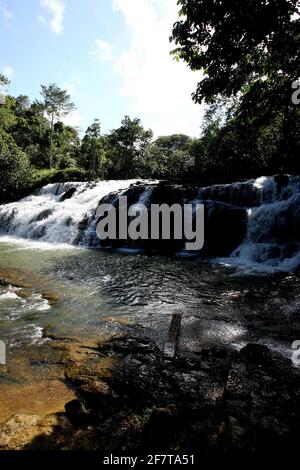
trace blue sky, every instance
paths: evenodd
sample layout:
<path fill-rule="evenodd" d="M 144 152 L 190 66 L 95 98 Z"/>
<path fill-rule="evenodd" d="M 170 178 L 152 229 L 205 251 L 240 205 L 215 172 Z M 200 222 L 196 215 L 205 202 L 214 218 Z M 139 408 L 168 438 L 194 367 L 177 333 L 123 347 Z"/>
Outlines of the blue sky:
<path fill-rule="evenodd" d="M 95 118 L 99 118 L 104 131 L 118 127 L 124 114 L 140 118 L 145 126 L 153 129 L 156 135 L 182 132 L 197 136 L 200 132 L 202 108 L 193 103 L 190 96 L 200 78 L 199 74 L 191 72 L 185 65 L 176 63 L 169 55 L 171 47 L 168 40 L 172 25 L 177 16 L 176 0 L 0 0 L 0 70 L 10 77 L 11 82 L 10 93 L 14 95 L 25 94 L 34 99 L 39 97 L 40 84 L 56 83 L 69 91 L 78 109 L 66 121 L 84 130 Z"/>

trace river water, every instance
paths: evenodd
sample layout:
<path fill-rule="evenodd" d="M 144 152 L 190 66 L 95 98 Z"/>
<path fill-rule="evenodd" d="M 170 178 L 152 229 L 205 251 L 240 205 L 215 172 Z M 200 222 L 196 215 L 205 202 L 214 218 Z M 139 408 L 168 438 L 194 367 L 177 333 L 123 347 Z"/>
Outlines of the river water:
<path fill-rule="evenodd" d="M 0 238 L 0 339 L 6 343 L 8 366 L 0 366 L 0 412 L 9 405 L 10 387 L 34 381 L 38 383 L 42 374 L 62 378 L 63 372 L 56 358 L 52 363 L 48 356 L 53 339 L 94 340 L 106 334 L 117 334 L 138 329 L 150 337 L 163 349 L 167 341 L 170 324 L 175 313 L 182 314 L 178 350 L 197 353 L 200 349 L 218 346 L 239 349 L 249 342 L 264 344 L 288 357 L 292 357 L 292 343 L 300 338 L 300 282 L 298 277 L 289 273 L 299 260 L 297 222 L 299 190 L 299 181 L 292 181 L 282 193 L 275 193 L 273 182 L 267 179 L 266 184 L 258 187 L 257 182 L 246 183 L 242 186 L 226 186 L 209 189 L 209 197 L 237 200 L 235 191 L 249 198 L 265 195 L 268 200 L 246 202 L 253 208 L 249 212 L 248 229 L 245 241 L 228 258 L 205 260 L 198 258 L 152 255 L 125 250 L 114 251 L 93 248 L 95 221 L 93 215 L 99 199 L 113 190 L 118 191 L 127 189 L 133 182 L 108 182 L 93 184 L 51 185 L 23 201 L 0 207 L 0 227 L 2 231 Z M 74 244 L 80 230 L 89 243 L 89 247 Z M 61 196 L 74 186 L 76 194 L 65 200 Z M 295 239 L 290 239 L 284 229 L 287 223 L 290 233 L 295 233 Z M 6 387 L 6 398 L 1 401 L 1 387 Z M 88 221 L 82 230 L 82 220 Z M 65 402 L 67 395 L 60 391 Z M 25 394 L 19 390 L 20 398 Z"/>
<path fill-rule="evenodd" d="M 124 254 L 106 251 L 39 244 L 3 239 L 0 244 L 0 275 L 12 280 L 12 284 L 26 287 L 0 286 L 0 317 L 1 337 L 7 344 L 11 354 L 22 353 L 23 344 L 35 344 L 37 348 L 47 340 L 47 333 L 63 337 L 94 339 L 103 334 L 121 332 L 127 323 L 140 325 L 163 348 L 172 316 L 176 311 L 183 314 L 179 347 L 183 350 L 196 351 L 204 347 L 221 346 L 240 348 L 250 341 L 265 343 L 288 354 L 291 344 L 297 337 L 297 323 L 294 336 L 286 336 L 286 327 L 291 330 L 290 315 L 298 306 L 298 279 L 292 276 L 251 275 L 236 273 L 235 268 L 183 258 L 148 256 L 141 254 Z"/>

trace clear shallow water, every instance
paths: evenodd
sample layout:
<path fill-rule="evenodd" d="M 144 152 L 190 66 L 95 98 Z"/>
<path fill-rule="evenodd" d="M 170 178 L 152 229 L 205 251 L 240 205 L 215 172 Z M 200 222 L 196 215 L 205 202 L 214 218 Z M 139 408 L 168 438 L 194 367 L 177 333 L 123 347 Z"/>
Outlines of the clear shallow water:
<path fill-rule="evenodd" d="M 179 346 L 181 350 L 198 351 L 203 348 L 214 346 L 226 346 L 239 349 L 249 342 L 261 342 L 291 357 L 291 343 L 300 337 L 300 329 L 297 322 L 300 303 L 299 287 L 296 278 L 289 277 L 253 276 L 237 275 L 232 268 L 201 262 L 197 260 L 126 254 L 106 251 L 74 248 L 41 244 L 37 247 L 35 243 L 5 239 L 0 241 L 0 277 L 8 275 L 27 284 L 26 289 L 0 286 L 0 339 L 5 340 L 12 355 L 22 354 L 22 349 L 29 344 L 44 348 L 49 339 L 42 336 L 45 331 L 60 337 L 73 337 L 83 339 L 94 339 L 103 334 L 124 331 L 127 323 L 141 326 L 162 348 L 165 344 L 172 315 L 179 311 L 183 313 Z"/>

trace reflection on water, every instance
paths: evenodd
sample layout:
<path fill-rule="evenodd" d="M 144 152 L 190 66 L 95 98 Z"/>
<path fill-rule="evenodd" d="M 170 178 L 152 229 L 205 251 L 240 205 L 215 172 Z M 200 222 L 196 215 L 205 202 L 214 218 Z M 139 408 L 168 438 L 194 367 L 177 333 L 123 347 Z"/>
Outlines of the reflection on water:
<path fill-rule="evenodd" d="M 49 249 L 45 246 L 38 250 L 29 244 L 18 245 L 6 242 L 0 244 L 0 278 L 10 276 L 12 286 L 0 285 L 0 337 L 6 341 L 11 352 L 18 354 L 24 346 L 33 343 L 40 345 L 48 340 L 42 337 L 45 330 L 61 337 L 94 338 L 107 332 L 122 331 L 122 323 L 140 324 L 160 346 L 164 345 L 172 314 L 179 309 L 183 314 L 179 347 L 183 350 L 197 350 L 215 345 L 239 348 L 249 341 L 265 342 L 277 349 L 287 349 L 294 339 L 292 330 L 284 337 L 281 333 L 287 320 L 286 313 L 298 299 L 296 285 L 292 295 L 291 284 L 285 290 L 290 293 L 286 298 L 278 292 L 278 284 L 272 278 L 254 277 L 232 276 L 234 270 L 222 266 L 202 263 L 196 260 L 125 254 L 83 249 Z M 273 318 L 270 313 L 274 305 L 274 298 L 280 303 Z M 268 330 L 270 319 L 273 323 Z"/>

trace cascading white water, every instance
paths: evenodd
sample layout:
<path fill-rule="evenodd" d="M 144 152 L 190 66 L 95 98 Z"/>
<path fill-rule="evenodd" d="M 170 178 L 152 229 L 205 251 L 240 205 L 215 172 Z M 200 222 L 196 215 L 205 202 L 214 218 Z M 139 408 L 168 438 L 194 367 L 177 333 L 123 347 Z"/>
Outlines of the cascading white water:
<path fill-rule="evenodd" d="M 16 237 L 41 241 L 51 243 L 58 243 L 75 244 L 83 220 L 87 229 L 101 199 L 105 196 L 113 192 L 117 192 L 128 189 L 130 185 L 136 183 L 136 180 L 124 180 L 122 181 L 105 181 L 97 183 L 75 183 L 51 184 L 44 187 L 34 195 L 28 197 L 18 202 L 5 205 L 0 207 L 0 224 L 1 232 Z M 69 198 L 64 199 L 68 191 L 72 191 Z"/>
<path fill-rule="evenodd" d="M 248 219 L 247 234 L 243 244 L 236 249 L 229 258 L 223 261 L 233 264 L 249 271 L 261 271 L 265 272 L 284 271 L 291 271 L 300 264 L 300 182 L 299 178 L 290 178 L 288 183 L 285 187 L 280 187 L 275 183 L 274 178 L 261 177 L 253 182 L 253 186 L 258 191 L 260 202 L 259 207 L 253 207 L 248 209 Z"/>
<path fill-rule="evenodd" d="M 248 217 L 246 237 L 241 245 L 227 258 L 217 259 L 219 261 L 257 271 L 291 270 L 300 264 L 300 177 L 288 177 L 278 182 L 272 177 L 262 177 L 248 182 L 219 185 L 199 189 L 195 202 L 207 201 L 207 219 L 209 225 L 210 213 L 215 204 L 226 203 L 223 211 L 226 217 L 226 207 L 236 207 L 247 208 Z M 96 210 L 99 203 L 104 197 L 109 195 L 109 202 L 114 203 L 124 191 L 128 190 L 138 180 L 125 180 L 123 181 L 106 181 L 95 183 L 61 183 L 48 185 L 36 193 L 18 202 L 0 206 L 0 230 L 2 234 L 24 239 L 36 240 L 53 244 L 71 244 L 91 247 L 100 245 L 96 233 Z M 153 181 L 144 181 L 138 194 L 135 205 L 150 203 L 154 188 Z M 182 203 L 190 202 L 183 194 Z M 135 195 L 136 189 L 132 188 Z"/>

